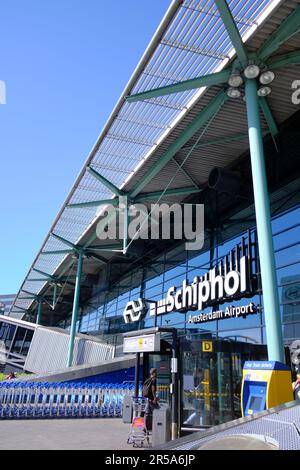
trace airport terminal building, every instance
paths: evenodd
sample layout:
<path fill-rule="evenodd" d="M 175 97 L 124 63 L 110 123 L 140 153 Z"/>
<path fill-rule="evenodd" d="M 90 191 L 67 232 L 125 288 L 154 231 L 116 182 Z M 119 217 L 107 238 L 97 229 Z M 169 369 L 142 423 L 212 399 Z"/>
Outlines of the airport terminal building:
<path fill-rule="evenodd" d="M 78 365 L 75 338 L 95 338 L 95 353 L 124 359 L 123 345 L 124 334 L 156 329 L 161 331 L 161 349 L 139 358 L 144 375 L 154 364 L 158 369 L 158 381 L 161 393 L 169 397 L 170 365 L 169 330 L 175 329 L 177 337 L 179 427 L 194 428 L 222 423 L 240 416 L 240 387 L 243 364 L 248 359 L 289 361 L 289 346 L 300 338 L 300 93 L 296 93 L 300 85 L 300 3 L 295 0 L 250 0 L 234 1 L 174 0 L 171 5 L 106 124 L 36 257 L 16 297 L 10 312 L 11 324 L 0 321 L 0 339 L 6 346 L 12 364 L 18 357 L 24 370 L 30 345 L 28 331 L 41 327 L 48 331 L 61 332 L 68 343 L 62 367 Z M 144 221 L 151 221 L 153 206 L 163 204 L 203 208 L 204 237 L 201 249 L 187 249 L 186 240 L 173 237 L 166 239 L 149 237 L 149 230 L 139 226 L 141 237 L 131 237 L 128 229 L 133 217 L 133 209 L 143 203 Z M 104 239 L 108 211 L 107 206 L 117 209 L 119 236 Z M 158 225 L 168 218 L 173 234 L 179 221 L 171 214 L 161 214 Z M 84 362 L 91 365 L 96 356 L 91 354 Z M 120 365 L 120 378 L 126 368 Z M 127 368 L 133 370 L 134 360 Z"/>

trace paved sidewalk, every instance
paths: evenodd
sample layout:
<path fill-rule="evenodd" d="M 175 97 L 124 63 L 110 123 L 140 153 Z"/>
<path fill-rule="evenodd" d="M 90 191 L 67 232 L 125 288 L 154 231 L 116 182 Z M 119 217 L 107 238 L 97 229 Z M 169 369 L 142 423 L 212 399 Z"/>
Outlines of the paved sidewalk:
<path fill-rule="evenodd" d="M 0 450 L 33 450 L 60 450 L 64 449 L 89 450 L 95 449 L 114 450 L 134 450 L 133 446 L 127 444 L 127 439 L 130 429 L 130 424 L 124 424 L 121 419 L 106 418 L 104 419 L 83 419 L 51 420 L 6 420 L 0 421 Z"/>

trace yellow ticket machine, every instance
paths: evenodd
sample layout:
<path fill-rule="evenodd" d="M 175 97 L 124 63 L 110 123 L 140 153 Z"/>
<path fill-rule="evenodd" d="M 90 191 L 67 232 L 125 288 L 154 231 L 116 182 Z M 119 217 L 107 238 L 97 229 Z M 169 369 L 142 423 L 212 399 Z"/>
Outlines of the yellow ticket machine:
<path fill-rule="evenodd" d="M 291 372 L 290 368 L 284 364 L 274 361 L 248 361 L 244 363 L 243 373 L 243 377 L 241 395 L 241 401 L 242 415 L 247 416 L 279 405 L 294 400 L 293 396 Z"/>

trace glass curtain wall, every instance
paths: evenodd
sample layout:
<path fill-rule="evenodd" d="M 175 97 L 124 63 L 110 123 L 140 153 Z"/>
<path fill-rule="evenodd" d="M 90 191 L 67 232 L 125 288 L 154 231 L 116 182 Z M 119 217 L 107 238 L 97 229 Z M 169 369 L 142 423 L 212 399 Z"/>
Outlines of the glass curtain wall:
<path fill-rule="evenodd" d="M 158 300 L 165 296 L 171 286 L 179 287 L 186 278 L 191 282 L 194 276 L 202 276 L 225 255 L 241 240 L 241 235 L 223 244 L 219 243 L 215 252 L 212 264 L 209 252 L 197 254 L 191 251 L 167 252 L 149 266 L 134 272 L 122 279 L 107 292 L 96 294 L 81 311 L 78 322 L 78 331 L 103 337 L 108 341 L 116 344 L 122 342 L 120 334 L 130 328 L 134 329 L 154 326 L 153 317 L 146 316 L 144 320 L 138 325 L 125 325 L 123 318 L 124 308 L 129 300 L 136 300 L 141 294 L 147 299 Z M 300 336 L 300 207 L 272 220 L 277 272 L 277 277 L 281 306 L 281 313 L 285 343 L 289 344 Z M 198 326 L 187 322 L 188 313 L 174 312 L 159 316 L 157 322 L 157 326 L 170 326 L 178 328 L 181 334 L 197 335 L 199 337 L 212 337 L 249 342 L 255 344 L 262 344 L 266 343 L 263 308 L 260 313 L 243 318 L 233 318 L 229 320 L 221 320 L 202 323 Z M 260 290 L 251 300 L 258 305 L 263 305 L 262 294 Z M 234 301 L 235 306 L 244 305 L 246 300 Z M 69 328 L 70 320 L 66 323 L 60 323 L 61 327 Z M 222 308 L 227 307 L 224 303 Z"/>

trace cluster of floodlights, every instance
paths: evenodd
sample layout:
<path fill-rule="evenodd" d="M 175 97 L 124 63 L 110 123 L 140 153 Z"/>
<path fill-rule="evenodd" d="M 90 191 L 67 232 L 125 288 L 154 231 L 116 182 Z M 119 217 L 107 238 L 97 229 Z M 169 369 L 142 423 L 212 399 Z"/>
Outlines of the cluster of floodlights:
<path fill-rule="evenodd" d="M 259 81 L 261 85 L 257 92 L 258 96 L 262 97 L 266 97 L 271 93 L 271 89 L 268 85 L 274 80 L 275 76 L 274 72 L 267 70 L 262 71 L 258 65 L 254 64 L 249 64 L 244 71 L 244 76 L 248 79 L 256 79 L 259 75 Z M 238 88 L 243 84 L 243 79 L 239 71 L 233 71 L 228 81 L 229 88 L 227 89 L 227 93 L 228 97 L 233 98 L 238 98 L 242 95 L 242 91 Z"/>

